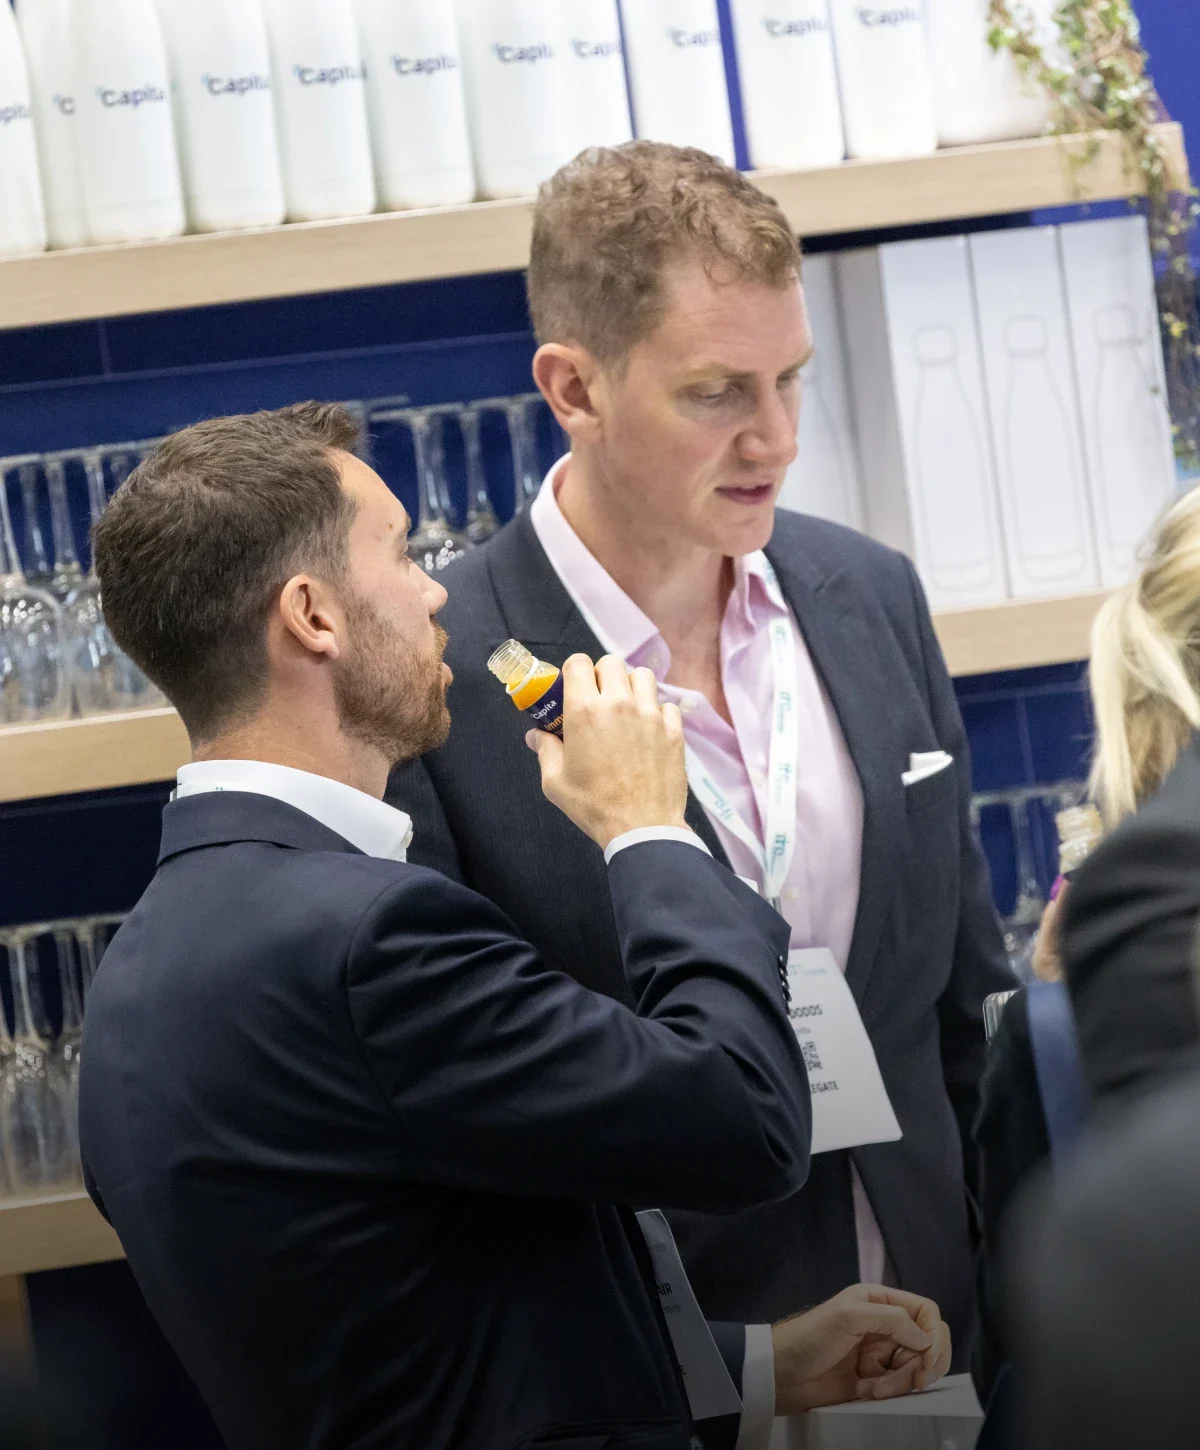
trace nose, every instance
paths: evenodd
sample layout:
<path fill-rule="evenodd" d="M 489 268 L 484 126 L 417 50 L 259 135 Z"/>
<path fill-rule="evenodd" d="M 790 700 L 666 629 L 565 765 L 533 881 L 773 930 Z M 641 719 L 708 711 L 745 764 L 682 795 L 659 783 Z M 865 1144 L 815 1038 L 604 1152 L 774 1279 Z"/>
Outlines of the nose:
<path fill-rule="evenodd" d="M 433 576 L 425 575 L 422 589 L 429 615 L 433 617 L 440 611 L 447 601 L 448 593 L 444 586 Z"/>
<path fill-rule="evenodd" d="M 785 469 L 795 458 L 798 450 L 797 443 L 798 411 L 794 398 L 782 394 L 777 386 L 772 385 L 764 389 L 754 416 L 742 439 L 742 454 L 749 462 Z"/>

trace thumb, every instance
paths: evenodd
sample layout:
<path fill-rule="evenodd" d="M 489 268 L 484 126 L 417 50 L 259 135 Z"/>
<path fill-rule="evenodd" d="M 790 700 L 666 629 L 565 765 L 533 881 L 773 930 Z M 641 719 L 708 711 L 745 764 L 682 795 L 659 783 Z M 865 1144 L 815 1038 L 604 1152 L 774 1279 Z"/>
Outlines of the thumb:
<path fill-rule="evenodd" d="M 549 779 L 561 772 L 563 756 L 563 742 L 557 737 L 542 730 L 532 729 L 525 736 L 527 746 L 537 755 L 541 769 L 543 788 Z"/>

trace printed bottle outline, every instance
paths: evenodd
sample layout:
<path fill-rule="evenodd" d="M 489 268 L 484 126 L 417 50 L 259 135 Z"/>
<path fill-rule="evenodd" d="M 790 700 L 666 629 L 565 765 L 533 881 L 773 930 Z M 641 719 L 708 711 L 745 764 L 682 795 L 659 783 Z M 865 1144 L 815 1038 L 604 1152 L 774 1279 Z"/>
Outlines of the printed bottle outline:
<path fill-rule="evenodd" d="M 1050 330 L 1045 319 L 1032 313 L 1009 317 L 1003 330 L 1008 372 L 1003 407 L 1001 459 L 1007 473 L 1006 501 L 1010 502 L 1018 545 L 1020 571 L 1038 583 L 1069 582 L 1088 570 L 1087 529 L 1083 487 L 1067 404 L 1049 363 Z"/>
<path fill-rule="evenodd" d="M 1094 417 L 1099 503 L 1111 555 L 1119 567 L 1133 569 L 1141 541 L 1170 496 L 1170 481 L 1163 462 L 1172 452 L 1162 391 L 1144 357 L 1150 337 L 1148 328 L 1130 303 L 1117 303 L 1098 309 L 1093 315 L 1093 332 L 1098 348 Z"/>
<path fill-rule="evenodd" d="M 990 506 L 990 483 L 985 442 L 960 371 L 958 338 L 952 326 L 938 324 L 920 327 L 913 333 L 912 346 L 919 373 L 913 416 L 914 512 L 931 581 L 948 595 L 984 590 L 995 582 L 998 561 Z M 930 484 L 940 482 L 948 466 L 954 468 L 953 488 L 940 490 L 937 513 L 930 511 Z"/>
<path fill-rule="evenodd" d="M 858 481 L 844 431 L 838 427 L 823 386 L 826 371 L 819 349 L 802 372 L 803 389 L 798 437 L 799 453 L 789 473 L 794 482 L 790 491 L 800 510 L 856 528 L 862 527 L 862 512 L 858 497 Z"/>

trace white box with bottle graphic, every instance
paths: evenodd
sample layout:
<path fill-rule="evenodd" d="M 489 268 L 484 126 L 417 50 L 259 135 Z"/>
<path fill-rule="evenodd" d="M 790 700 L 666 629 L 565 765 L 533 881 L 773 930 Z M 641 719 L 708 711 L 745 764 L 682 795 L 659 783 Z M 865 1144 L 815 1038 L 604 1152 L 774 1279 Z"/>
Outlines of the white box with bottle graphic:
<path fill-rule="evenodd" d="M 957 237 L 891 244 L 840 256 L 838 268 L 852 398 L 857 427 L 869 532 L 913 557 L 933 608 L 945 610 L 997 603 L 1009 596 L 996 492 L 996 476 L 980 354 L 967 240 Z"/>
<path fill-rule="evenodd" d="M 831 254 L 805 257 L 803 279 L 807 310 L 817 352 L 804 370 L 797 457 L 789 469 L 779 499 L 780 506 L 833 521 L 860 530 L 865 526 L 862 487 L 849 390 L 835 259 Z"/>
<path fill-rule="evenodd" d="M 1068 317 L 1054 227 L 1012 229 L 976 235 L 969 238 L 1010 583 L 1014 598 L 1033 598 L 1072 594 L 1099 587 L 1097 556 Z"/>
<path fill-rule="evenodd" d="M 1059 229 L 1059 244 L 1078 376 L 1084 443 L 1092 492 L 1102 585 L 1115 586 L 1127 581 L 1136 571 L 1139 547 L 1156 520 L 1175 495 L 1177 482 L 1171 424 L 1167 407 L 1163 353 L 1146 221 L 1141 215 L 1066 225 Z"/>

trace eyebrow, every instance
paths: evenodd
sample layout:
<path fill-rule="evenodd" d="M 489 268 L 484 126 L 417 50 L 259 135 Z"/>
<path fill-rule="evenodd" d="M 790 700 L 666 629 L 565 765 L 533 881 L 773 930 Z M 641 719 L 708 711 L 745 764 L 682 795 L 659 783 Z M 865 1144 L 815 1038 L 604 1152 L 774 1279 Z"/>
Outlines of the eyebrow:
<path fill-rule="evenodd" d="M 706 381 L 721 381 L 742 382 L 751 381 L 758 375 L 751 371 L 730 369 L 719 365 L 694 369 L 684 377 L 684 386 Z M 810 347 L 802 358 L 780 372 L 776 375 L 780 377 L 801 371 L 815 354 L 815 345 Z"/>

